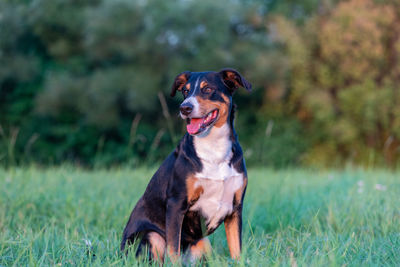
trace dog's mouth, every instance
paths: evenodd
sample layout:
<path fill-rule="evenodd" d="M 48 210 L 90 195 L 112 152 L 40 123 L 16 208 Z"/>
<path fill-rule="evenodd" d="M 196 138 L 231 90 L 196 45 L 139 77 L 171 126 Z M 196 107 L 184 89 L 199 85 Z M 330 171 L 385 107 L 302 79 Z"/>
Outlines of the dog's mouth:
<path fill-rule="evenodd" d="M 219 112 L 218 109 L 214 109 L 214 110 L 210 112 L 206 115 L 204 117 L 198 118 L 187 118 L 187 130 L 189 134 L 194 135 L 198 134 L 202 132 L 207 129 L 207 127 L 214 123 L 216 121 Z"/>

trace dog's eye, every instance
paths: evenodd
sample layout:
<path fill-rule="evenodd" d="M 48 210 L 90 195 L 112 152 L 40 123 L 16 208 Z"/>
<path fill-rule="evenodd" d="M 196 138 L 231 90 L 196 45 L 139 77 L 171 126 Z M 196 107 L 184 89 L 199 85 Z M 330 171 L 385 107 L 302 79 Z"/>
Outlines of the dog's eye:
<path fill-rule="evenodd" d="M 213 92 L 213 89 L 209 87 L 204 87 L 203 89 L 202 87 L 202 92 L 206 94 L 209 94 Z"/>
<path fill-rule="evenodd" d="M 185 88 L 185 89 L 182 90 L 183 95 L 186 97 L 188 95 L 189 91 L 189 90 Z"/>

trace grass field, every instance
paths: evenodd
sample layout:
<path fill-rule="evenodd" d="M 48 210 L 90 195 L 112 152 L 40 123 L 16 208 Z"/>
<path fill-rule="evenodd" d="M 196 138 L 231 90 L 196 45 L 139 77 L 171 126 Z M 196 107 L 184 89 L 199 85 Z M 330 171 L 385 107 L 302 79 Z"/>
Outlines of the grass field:
<path fill-rule="evenodd" d="M 208 259 L 208 266 L 225 266 L 229 265 L 254 266 L 284 265 L 289 266 L 333 266 L 400 265 L 400 173 L 381 171 L 348 170 L 342 171 L 326 171 L 251 169 L 249 173 L 249 183 L 245 201 L 243 241 L 243 255 L 240 262 L 230 261 L 223 225 L 210 238 L 215 253 Z M 0 266 L 54 266 L 70 266 L 91 265 L 95 266 L 144 265 L 131 255 L 127 257 L 121 257 L 118 250 L 121 234 L 132 208 L 142 193 L 154 170 L 144 168 L 132 170 L 123 168 L 110 170 L 88 171 L 67 167 L 45 169 L 29 168 L 8 170 L 0 169 Z"/>

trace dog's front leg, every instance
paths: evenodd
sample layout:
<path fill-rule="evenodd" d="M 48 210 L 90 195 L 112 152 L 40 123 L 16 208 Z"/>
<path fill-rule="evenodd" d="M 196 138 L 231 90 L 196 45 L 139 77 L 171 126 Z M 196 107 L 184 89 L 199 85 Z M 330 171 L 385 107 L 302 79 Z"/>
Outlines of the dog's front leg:
<path fill-rule="evenodd" d="M 241 237 L 242 231 L 242 215 L 243 201 L 247 185 L 248 180 L 246 176 L 243 181 L 243 185 L 240 189 L 235 192 L 234 201 L 234 209 L 233 213 L 225 218 L 224 222 L 228 245 L 230 253 L 232 258 L 238 260 L 240 257 L 242 241 Z"/>
<path fill-rule="evenodd" d="M 166 233 L 167 251 L 170 258 L 174 263 L 180 255 L 181 234 L 183 221 L 186 210 L 186 202 L 182 199 L 173 198 L 168 200 L 167 204 L 166 221 Z"/>
<path fill-rule="evenodd" d="M 224 222 L 227 240 L 228 245 L 231 257 L 232 258 L 237 260 L 240 258 L 241 248 L 241 241 L 242 219 L 242 211 L 240 207 L 240 210 L 237 210 L 233 213 L 227 217 L 225 218 Z"/>

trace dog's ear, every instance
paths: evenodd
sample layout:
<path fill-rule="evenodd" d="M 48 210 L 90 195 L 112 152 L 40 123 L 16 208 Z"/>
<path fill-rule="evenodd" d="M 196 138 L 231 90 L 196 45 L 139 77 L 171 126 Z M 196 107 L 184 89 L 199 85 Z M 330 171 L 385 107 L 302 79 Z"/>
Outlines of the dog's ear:
<path fill-rule="evenodd" d="M 226 85 L 231 93 L 235 91 L 240 87 L 242 87 L 251 92 L 252 86 L 239 72 L 235 70 L 230 68 L 227 68 L 225 69 L 220 70 L 219 74 L 221 75 L 225 85 Z"/>
<path fill-rule="evenodd" d="M 182 90 L 182 88 L 187 82 L 188 81 L 191 74 L 191 72 L 190 71 L 186 71 L 176 76 L 176 77 L 173 83 L 171 90 L 171 97 L 174 97 L 176 93 L 177 90 L 180 91 Z"/>

